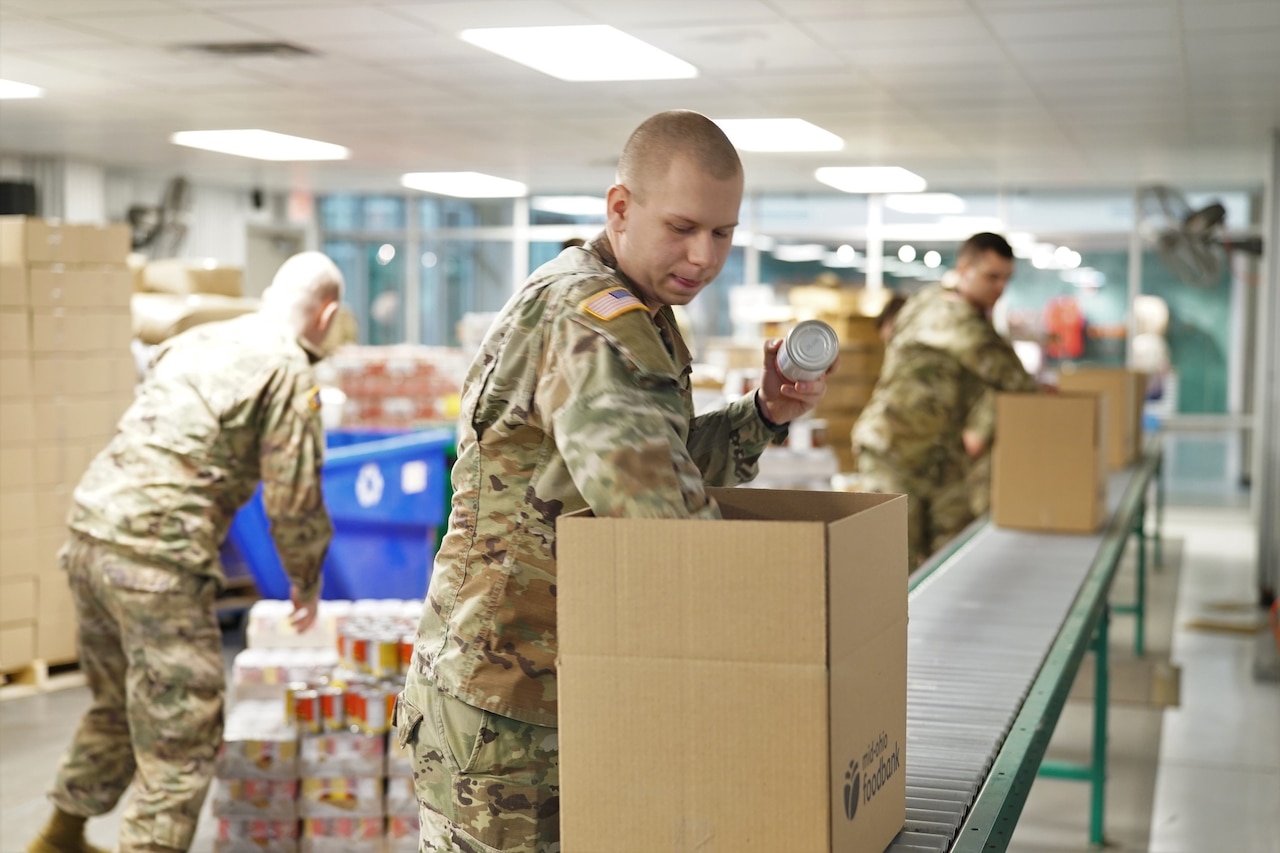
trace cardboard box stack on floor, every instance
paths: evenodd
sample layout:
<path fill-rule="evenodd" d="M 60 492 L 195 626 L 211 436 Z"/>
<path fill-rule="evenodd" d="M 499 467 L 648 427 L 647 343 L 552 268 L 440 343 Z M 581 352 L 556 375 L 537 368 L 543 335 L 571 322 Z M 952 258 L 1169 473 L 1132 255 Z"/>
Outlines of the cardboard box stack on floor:
<path fill-rule="evenodd" d="M 564 849 L 618 853 L 703 849 L 714 838 L 714 849 L 742 853 L 883 851 L 903 826 L 906 814 L 905 775 L 907 608 L 906 500 L 904 496 L 746 489 L 712 489 L 724 520 L 607 519 L 571 514 L 557 521 L 557 598 L 562 843 Z"/>
<path fill-rule="evenodd" d="M 791 288 L 789 297 L 798 319 L 821 319 L 834 328 L 841 343 L 840 367 L 827 380 L 827 394 L 813 415 L 826 421 L 827 442 L 836 451 L 843 471 L 852 472 L 857 470 L 851 439 L 853 425 L 870 398 L 883 363 L 884 347 L 876 327 L 876 318 L 892 294 L 886 291 L 873 291 L 812 286 Z"/>
<path fill-rule="evenodd" d="M 66 535 L 65 520 L 71 492 L 90 459 L 104 447 L 132 396 L 136 373 L 130 349 L 132 277 L 125 264 L 130 245 L 129 226 L 68 225 L 34 218 L 0 216 L 0 614 L 0 670 L 12 671 L 39 659 L 48 664 L 66 663 L 76 658 L 74 614 L 66 582 L 54 559 Z"/>
<path fill-rule="evenodd" d="M 1091 532 L 1096 530 L 1107 518 L 1108 448 L 1108 402 L 1101 394 L 998 394 L 996 401 L 996 438 L 992 452 L 991 519 L 996 526 L 1036 531 Z"/>

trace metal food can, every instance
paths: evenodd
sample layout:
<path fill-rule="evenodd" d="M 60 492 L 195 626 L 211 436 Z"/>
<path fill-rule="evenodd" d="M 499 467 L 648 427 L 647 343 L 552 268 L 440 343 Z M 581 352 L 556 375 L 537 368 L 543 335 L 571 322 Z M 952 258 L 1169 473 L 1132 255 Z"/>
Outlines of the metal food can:
<path fill-rule="evenodd" d="M 317 691 L 319 698 L 322 724 L 324 732 L 338 732 L 346 729 L 346 719 L 344 699 L 344 691 L 341 687 L 323 687 Z"/>
<path fill-rule="evenodd" d="M 400 674 L 407 674 L 410 670 L 415 643 L 416 638 L 414 634 L 406 634 L 401 637 L 399 645 L 400 669 Z"/>
<path fill-rule="evenodd" d="M 294 681 L 288 683 L 285 688 L 284 695 L 284 717 L 287 724 L 296 726 L 297 722 L 296 701 L 296 697 L 297 693 L 310 689 L 308 683 L 304 681 Z"/>
<path fill-rule="evenodd" d="M 831 326 L 820 320 L 805 320 L 797 324 L 789 331 L 777 352 L 776 361 L 779 372 L 791 382 L 812 381 L 821 378 L 838 357 L 840 346 L 838 336 Z"/>
<path fill-rule="evenodd" d="M 375 676 L 381 678 L 390 677 L 400 674 L 400 639 L 398 635 L 383 635 L 372 641 L 370 650 L 369 671 Z"/>
<path fill-rule="evenodd" d="M 320 734 L 323 729 L 323 718 L 321 713 L 319 691 L 309 689 L 295 692 L 293 698 L 296 727 L 301 734 Z"/>
<path fill-rule="evenodd" d="M 366 637 L 357 637 L 353 636 L 348 639 L 351 653 L 351 658 L 350 662 L 353 668 L 362 672 L 370 672 L 370 663 L 371 641 Z"/>

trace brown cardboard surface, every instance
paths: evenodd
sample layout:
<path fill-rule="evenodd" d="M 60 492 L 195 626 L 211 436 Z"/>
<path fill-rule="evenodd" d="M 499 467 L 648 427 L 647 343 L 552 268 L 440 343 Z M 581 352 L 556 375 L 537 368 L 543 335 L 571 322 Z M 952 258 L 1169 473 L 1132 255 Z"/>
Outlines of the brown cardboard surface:
<path fill-rule="evenodd" d="M 63 484 L 38 488 L 34 493 L 35 504 L 34 513 L 35 528 L 38 532 L 49 531 L 56 531 L 59 539 L 65 537 L 67 519 L 75 484 Z"/>
<path fill-rule="evenodd" d="M 0 308 L 0 352 L 7 353 L 19 353 L 24 354 L 30 351 L 32 343 L 30 316 L 25 308 L 9 308 Z"/>
<path fill-rule="evenodd" d="M 29 304 L 27 277 L 27 271 L 25 266 L 2 264 L 0 268 L 0 308 L 26 308 Z"/>
<path fill-rule="evenodd" d="M 30 305 L 35 309 L 43 309 L 60 307 L 71 308 L 97 307 L 99 295 L 96 291 L 100 284 L 100 277 L 94 273 L 60 264 L 33 266 L 28 269 Z"/>
<path fill-rule="evenodd" d="M 0 491 L 32 490 L 35 484 L 35 469 L 33 448 L 25 445 L 0 445 Z"/>
<path fill-rule="evenodd" d="M 37 550 L 36 535 L 30 532 L 18 534 L 0 534 L 0 578 L 7 579 L 35 574 L 38 563 L 36 556 Z"/>
<path fill-rule="evenodd" d="M 0 402 L 0 445 L 21 444 L 28 444 L 36 440 L 34 403 L 29 399 L 17 398 L 2 398 Z"/>
<path fill-rule="evenodd" d="M 16 577 L 0 579 L 0 623 L 10 623 L 30 620 L 37 611 L 37 578 L 34 574 Z"/>
<path fill-rule="evenodd" d="M 44 354 L 59 353 L 127 353 L 132 339 L 132 318 L 128 312 L 103 309 L 91 309 L 73 310 L 59 307 L 33 311 L 31 318 L 31 348 L 34 353 Z"/>
<path fill-rule="evenodd" d="M 0 399 L 10 399 L 15 400 L 31 398 L 32 393 L 32 372 L 30 356 L 25 353 L 0 354 Z"/>
<path fill-rule="evenodd" d="M 195 294 L 212 294 L 240 298 L 243 294 L 243 271 L 239 267 L 220 265 L 211 260 L 205 261 L 189 259 L 158 259 L 148 263 L 144 269 L 145 288 L 149 291 L 182 295 Z"/>
<path fill-rule="evenodd" d="M 1145 375 L 1139 372 L 1121 368 L 1091 367 L 1065 367 L 1059 375 L 1059 387 L 1063 392 L 1103 394 L 1107 399 L 1108 464 L 1113 471 L 1127 467 L 1135 461 L 1141 450 L 1143 407 L 1145 400 Z"/>
<path fill-rule="evenodd" d="M 88 395 L 110 396 L 120 399 L 130 399 L 136 380 L 136 369 L 132 355 L 111 355 L 76 353 L 38 353 L 31 359 L 33 394 L 37 397 L 78 397 Z"/>
<path fill-rule="evenodd" d="M 75 263 L 79 261 L 80 229 L 66 226 L 55 221 L 23 216 L 0 216 L 0 264 L 22 265 L 33 263 Z"/>
<path fill-rule="evenodd" d="M 1098 394 L 1058 394 L 998 394 L 996 404 L 996 439 L 992 452 L 991 519 L 996 526 L 1041 531 L 1094 532 L 1106 519 L 1107 456 L 1106 452 L 1107 400 Z"/>
<path fill-rule="evenodd" d="M 37 398 L 35 405 L 35 419 L 37 435 L 45 442 L 81 441 L 111 433 L 127 405 L 119 393 L 100 395 Z"/>
<path fill-rule="evenodd" d="M 75 487 L 92 459 L 105 445 L 106 441 L 100 438 L 87 438 L 79 441 L 49 441 L 36 445 L 32 454 L 34 460 L 33 485 L 37 488 L 59 486 Z"/>
<path fill-rule="evenodd" d="M 36 649 L 37 657 L 51 664 L 70 662 L 77 658 L 76 639 L 77 635 L 75 607 L 65 574 L 59 570 L 42 572 L 39 579 L 39 598 Z"/>
<path fill-rule="evenodd" d="M 0 669 L 9 671 L 26 666 L 35 659 L 35 640 L 36 628 L 34 622 L 0 626 Z"/>
<path fill-rule="evenodd" d="M 905 744 L 906 569 L 906 500 L 898 496 L 713 488 L 724 521 L 560 518 L 557 531 L 562 833 L 565 849 L 611 851 L 693 850 L 713 840 L 716 849 L 739 851 L 883 850 L 901 827 L 906 813 L 902 767 L 856 809 L 846 809 L 845 776 L 882 739 L 891 751 Z M 761 753 L 743 744 L 762 743 L 786 761 L 768 761 L 768 784 L 761 785 Z"/>
<path fill-rule="evenodd" d="M 104 227 L 92 226 L 83 226 L 80 235 L 80 246 L 79 257 L 81 262 L 87 264 L 102 264 L 125 265 L 131 246 L 131 227 L 126 223 L 113 223 Z"/>
<path fill-rule="evenodd" d="M 0 492 L 0 538 L 33 532 L 37 526 L 37 515 L 34 489 Z"/>

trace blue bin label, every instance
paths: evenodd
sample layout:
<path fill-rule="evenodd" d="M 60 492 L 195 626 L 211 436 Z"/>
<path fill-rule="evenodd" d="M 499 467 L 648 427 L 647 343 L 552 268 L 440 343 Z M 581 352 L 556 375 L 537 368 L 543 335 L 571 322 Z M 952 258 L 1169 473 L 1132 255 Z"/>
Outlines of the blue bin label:
<path fill-rule="evenodd" d="M 427 463 L 421 459 L 405 463 L 401 468 L 401 490 L 403 494 L 408 495 L 418 494 L 426 491 L 428 487 L 428 478 L 429 469 Z"/>
<path fill-rule="evenodd" d="M 385 484 L 381 471 L 376 463 L 368 462 L 361 467 L 358 473 L 355 484 L 355 494 L 357 502 L 360 506 L 366 508 L 375 506 L 379 504 L 383 495 Z"/>

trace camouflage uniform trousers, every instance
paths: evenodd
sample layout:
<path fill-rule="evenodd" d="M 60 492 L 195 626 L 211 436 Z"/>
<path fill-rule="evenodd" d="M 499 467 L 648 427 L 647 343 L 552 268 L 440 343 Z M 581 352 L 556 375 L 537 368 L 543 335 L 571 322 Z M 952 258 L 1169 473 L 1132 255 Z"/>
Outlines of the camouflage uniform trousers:
<path fill-rule="evenodd" d="M 559 823 L 558 730 L 521 722 L 482 710 L 437 690 L 429 690 L 423 709 L 416 708 L 401 697 L 395 714 L 401 745 L 412 750 L 421 828 L 419 853 L 559 853 Z"/>
<path fill-rule="evenodd" d="M 945 471 L 932 478 L 904 473 L 877 455 L 862 448 L 858 455 L 859 475 L 859 491 L 908 495 L 908 571 L 913 570 L 932 554 L 943 547 L 973 520 L 969 486 L 965 476 L 966 469 L 960 468 L 952 475 Z"/>
<path fill-rule="evenodd" d="M 213 608 L 217 581 L 148 564 L 105 543 L 73 534 L 58 556 L 70 583 L 78 617 L 80 662 L 94 697 L 62 762 L 50 798 L 57 807 L 70 814 L 91 817 L 111 812 L 132 780 L 137 784 L 124 812 L 119 835 L 119 852 L 189 849 L 212 776 L 223 727 L 224 676 L 220 630 Z"/>
<path fill-rule="evenodd" d="M 970 460 L 970 465 L 966 478 L 966 486 L 969 497 L 971 514 L 976 518 L 988 514 L 990 507 L 990 501 L 992 462 L 991 453 L 989 449 L 979 456 Z"/>

